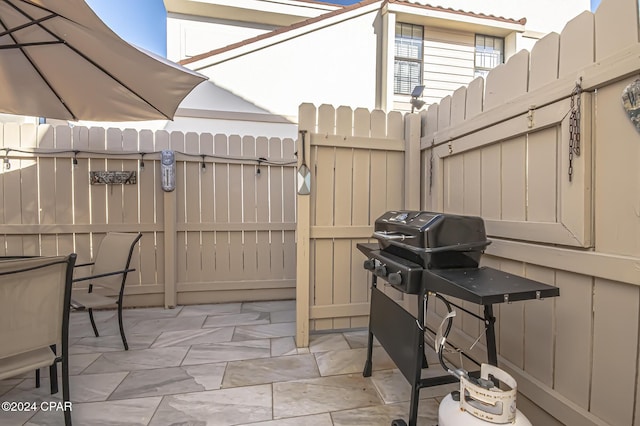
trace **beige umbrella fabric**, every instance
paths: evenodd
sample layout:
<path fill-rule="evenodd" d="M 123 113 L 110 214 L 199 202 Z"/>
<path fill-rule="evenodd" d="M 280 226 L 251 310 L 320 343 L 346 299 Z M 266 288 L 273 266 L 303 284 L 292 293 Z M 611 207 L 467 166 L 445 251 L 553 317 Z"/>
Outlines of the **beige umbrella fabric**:
<path fill-rule="evenodd" d="M 4 113 L 70 120 L 121 121 L 172 119 L 179 104 L 188 93 L 206 77 L 132 46 L 119 37 L 103 23 L 83 0 L 0 0 L 0 112 Z"/>

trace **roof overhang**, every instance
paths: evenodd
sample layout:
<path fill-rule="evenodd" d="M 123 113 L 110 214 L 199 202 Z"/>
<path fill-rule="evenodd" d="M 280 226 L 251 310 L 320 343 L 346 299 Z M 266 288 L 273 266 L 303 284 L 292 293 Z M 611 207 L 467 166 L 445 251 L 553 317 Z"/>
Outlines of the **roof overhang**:
<path fill-rule="evenodd" d="M 395 13 L 397 17 L 397 21 L 432 27 L 447 29 L 457 31 L 464 31 L 496 36 L 503 37 L 514 32 L 524 32 L 526 20 L 522 19 L 517 21 L 516 20 L 449 9 L 444 8 L 405 2 L 386 2 L 383 8 L 383 13 Z"/>
<path fill-rule="evenodd" d="M 286 26 L 305 19 L 323 14 L 341 8 L 341 6 L 326 4 L 313 1 L 287 0 L 192 0 L 164 0 L 164 4 L 168 14 L 180 14 L 211 18 L 248 22 L 255 22 L 263 24 L 279 26 Z"/>

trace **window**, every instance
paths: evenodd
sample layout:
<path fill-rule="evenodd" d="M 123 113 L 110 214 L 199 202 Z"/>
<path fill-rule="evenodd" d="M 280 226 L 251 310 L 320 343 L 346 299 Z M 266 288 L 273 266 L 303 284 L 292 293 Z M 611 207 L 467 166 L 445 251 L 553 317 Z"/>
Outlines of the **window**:
<path fill-rule="evenodd" d="M 396 23 L 395 44 L 394 85 L 394 93 L 399 94 L 410 94 L 415 86 L 422 84 L 423 44 L 423 26 L 402 23 Z"/>
<path fill-rule="evenodd" d="M 476 34 L 475 39 L 475 77 L 480 76 L 486 77 L 489 71 L 504 62 L 504 39 L 502 38 Z"/>

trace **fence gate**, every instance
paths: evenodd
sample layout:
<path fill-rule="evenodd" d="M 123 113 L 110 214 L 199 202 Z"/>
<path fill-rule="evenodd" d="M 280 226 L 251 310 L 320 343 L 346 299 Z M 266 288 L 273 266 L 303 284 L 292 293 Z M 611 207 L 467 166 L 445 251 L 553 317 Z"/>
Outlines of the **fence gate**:
<path fill-rule="evenodd" d="M 399 112 L 385 113 L 381 111 L 323 105 L 318 108 L 311 104 L 301 104 L 299 112 L 298 165 L 306 164 L 310 171 L 310 194 L 297 196 L 297 347 L 309 346 L 309 330 L 343 329 L 368 326 L 369 305 L 369 279 L 362 265 L 364 258 L 355 247 L 358 242 L 370 242 L 375 219 L 387 210 L 420 207 L 419 179 L 420 157 L 419 153 L 420 119 L 417 115 L 402 116 Z"/>

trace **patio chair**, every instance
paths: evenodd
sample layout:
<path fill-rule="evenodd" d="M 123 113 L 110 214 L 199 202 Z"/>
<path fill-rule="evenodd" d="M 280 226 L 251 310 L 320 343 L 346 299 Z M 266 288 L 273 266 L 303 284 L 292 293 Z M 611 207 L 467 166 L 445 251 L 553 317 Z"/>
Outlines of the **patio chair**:
<path fill-rule="evenodd" d="M 93 314 L 93 309 L 117 305 L 117 309 L 120 333 L 125 350 L 128 350 L 128 344 L 125 335 L 122 316 L 124 289 L 128 273 L 134 271 L 130 264 L 135 246 L 143 234 L 108 232 L 101 242 L 94 258 L 94 262 L 76 265 L 76 267 L 84 267 L 91 266 L 90 276 L 73 279 L 74 283 L 89 281 L 88 289 L 72 290 L 72 308 L 82 310 L 88 310 L 90 320 L 95 336 L 99 337 Z M 117 293 L 117 296 L 94 292 L 96 287 L 101 287 L 108 292 Z"/>
<path fill-rule="evenodd" d="M 63 399 L 66 407 L 70 406 L 69 384 L 68 337 L 70 302 L 73 272 L 76 254 L 65 256 L 49 257 L 19 258 L 8 260 L 0 260 L 0 343 L 0 380 L 44 367 L 50 367 L 52 393 L 57 391 L 57 362 L 62 363 L 62 381 Z M 71 425 L 71 409 L 64 409 L 65 425 Z"/>

